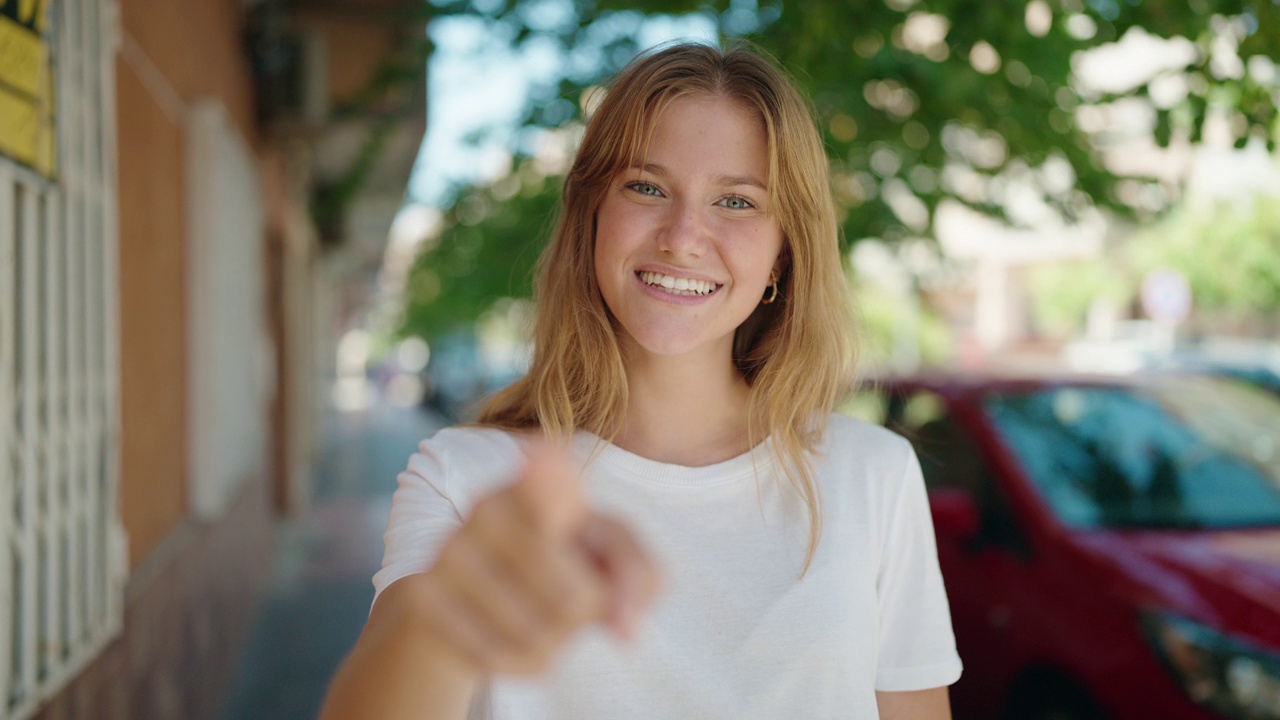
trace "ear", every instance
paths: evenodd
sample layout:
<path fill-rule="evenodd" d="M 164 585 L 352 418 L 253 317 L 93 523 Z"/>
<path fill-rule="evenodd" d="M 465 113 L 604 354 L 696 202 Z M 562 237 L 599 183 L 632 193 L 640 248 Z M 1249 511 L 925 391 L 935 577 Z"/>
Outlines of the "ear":
<path fill-rule="evenodd" d="M 772 271 L 774 277 L 781 278 L 786 270 L 790 267 L 791 259 L 789 245 L 784 242 L 784 246 L 775 261 Z"/>

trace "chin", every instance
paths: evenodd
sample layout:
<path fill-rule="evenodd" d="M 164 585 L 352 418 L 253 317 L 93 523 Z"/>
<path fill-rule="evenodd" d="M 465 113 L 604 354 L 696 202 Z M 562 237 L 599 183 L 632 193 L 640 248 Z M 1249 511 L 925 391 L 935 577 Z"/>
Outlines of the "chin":
<path fill-rule="evenodd" d="M 631 345 L 651 355 L 665 357 L 678 357 L 696 353 L 705 353 L 714 351 L 722 344 L 731 354 L 732 342 L 731 334 L 727 342 L 722 338 L 710 338 L 694 333 L 687 333 L 656 330 L 651 332 L 629 333 Z"/>

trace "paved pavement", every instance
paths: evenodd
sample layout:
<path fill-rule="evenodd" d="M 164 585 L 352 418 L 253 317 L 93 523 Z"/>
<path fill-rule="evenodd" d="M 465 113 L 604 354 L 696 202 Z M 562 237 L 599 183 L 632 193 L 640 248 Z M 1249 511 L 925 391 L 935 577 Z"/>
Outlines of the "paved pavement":
<path fill-rule="evenodd" d="M 382 540 L 397 475 L 420 440 L 442 426 L 444 420 L 421 409 L 376 405 L 363 413 L 333 414 L 327 420 L 325 445 L 316 464 L 312 509 L 302 517 L 283 521 L 278 529 L 274 580 L 256 619 L 221 716 L 222 720 L 314 720 L 330 677 L 359 634 L 372 600 L 371 576 L 381 563 Z"/>

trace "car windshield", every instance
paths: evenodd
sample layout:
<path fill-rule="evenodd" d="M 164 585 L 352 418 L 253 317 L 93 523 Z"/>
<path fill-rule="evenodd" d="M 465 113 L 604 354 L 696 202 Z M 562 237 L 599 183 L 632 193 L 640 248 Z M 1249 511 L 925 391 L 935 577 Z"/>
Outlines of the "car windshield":
<path fill-rule="evenodd" d="M 1202 377 L 1169 377 L 1138 386 L 1064 386 L 1026 392 L 1001 392 L 985 397 L 984 408 L 997 430 L 1054 511 L 1067 524 L 1078 527 L 1217 528 L 1280 526 L 1280 398 L 1247 383 Z"/>

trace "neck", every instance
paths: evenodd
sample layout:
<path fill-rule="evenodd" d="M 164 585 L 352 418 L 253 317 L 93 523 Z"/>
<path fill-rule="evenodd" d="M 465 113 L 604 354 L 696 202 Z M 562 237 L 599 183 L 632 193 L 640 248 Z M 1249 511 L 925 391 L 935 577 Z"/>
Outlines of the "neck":
<path fill-rule="evenodd" d="M 689 466 L 704 466 L 730 459 L 750 450 L 752 438 L 748 437 L 748 408 L 749 388 L 733 364 L 729 353 L 698 353 L 677 357 L 658 356 L 638 350 L 625 353 L 629 398 L 623 426 L 612 442 L 625 450 L 652 460 Z"/>

